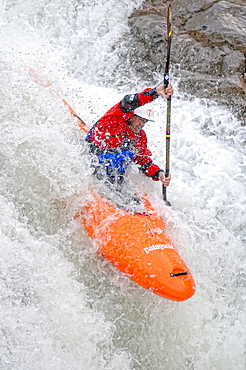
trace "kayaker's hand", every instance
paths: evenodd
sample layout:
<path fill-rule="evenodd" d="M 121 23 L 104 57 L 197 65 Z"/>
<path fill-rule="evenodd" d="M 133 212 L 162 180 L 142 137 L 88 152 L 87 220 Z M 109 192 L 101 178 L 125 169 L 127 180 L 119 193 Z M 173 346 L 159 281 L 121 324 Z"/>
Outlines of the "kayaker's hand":
<path fill-rule="evenodd" d="M 170 83 L 169 85 L 165 90 L 165 88 L 163 84 L 162 84 L 160 85 L 156 88 L 156 90 L 158 95 L 162 97 L 168 99 L 174 92 L 173 87 Z"/>
<path fill-rule="evenodd" d="M 159 177 L 158 175 L 159 181 L 161 181 L 165 187 L 169 186 L 171 179 L 171 175 L 170 173 L 168 177 L 165 177 L 165 173 L 161 171 L 160 173 L 159 171 Z"/>

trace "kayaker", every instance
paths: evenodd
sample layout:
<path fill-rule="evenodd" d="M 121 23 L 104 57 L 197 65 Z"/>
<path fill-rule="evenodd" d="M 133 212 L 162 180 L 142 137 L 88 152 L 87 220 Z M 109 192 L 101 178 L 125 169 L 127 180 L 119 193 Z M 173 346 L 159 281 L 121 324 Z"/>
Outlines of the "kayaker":
<path fill-rule="evenodd" d="M 114 106 L 100 119 L 96 122 L 87 135 L 86 140 L 89 144 L 90 152 L 94 153 L 97 157 L 98 163 L 94 164 L 96 177 L 102 179 L 106 176 L 107 180 L 115 184 L 121 184 L 124 180 L 126 170 L 131 162 L 136 163 L 144 174 L 156 181 L 161 181 L 166 188 L 170 182 L 171 176 L 166 178 L 164 172 L 158 165 L 154 164 L 151 158 L 152 153 L 147 147 L 147 137 L 143 128 L 147 121 L 153 121 L 153 108 L 149 103 L 160 96 L 167 99 L 173 92 L 173 88 L 171 84 L 165 89 L 163 83 L 156 88 L 148 88 L 140 93 L 127 95 L 118 103 Z"/>

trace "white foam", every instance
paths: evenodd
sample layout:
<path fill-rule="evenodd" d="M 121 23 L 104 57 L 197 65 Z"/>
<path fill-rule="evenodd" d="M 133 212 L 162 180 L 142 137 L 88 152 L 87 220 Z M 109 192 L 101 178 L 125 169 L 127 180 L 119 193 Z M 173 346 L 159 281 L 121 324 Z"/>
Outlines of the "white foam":
<path fill-rule="evenodd" d="M 89 195 L 91 170 L 80 152 L 79 142 L 82 135 L 61 101 L 63 96 L 90 126 L 110 107 L 121 98 L 117 87 L 129 84 L 129 90 L 138 89 L 139 80 L 132 80 L 132 71 L 109 88 L 97 86 L 101 76 L 102 85 L 111 78 L 110 73 L 121 69 L 117 48 L 121 41 L 121 35 L 128 32 L 127 19 L 136 2 L 125 0 L 119 4 L 116 0 L 72 3 L 23 0 L 5 3 L 1 7 L 0 106 L 1 133 L 0 142 L 0 155 L 1 267 L 0 284 L 2 301 L 1 320 L 1 365 L 4 370 L 16 368 L 21 369 L 129 369 L 192 368 L 197 369 L 244 368 L 245 320 L 244 300 L 245 274 L 243 241 L 245 237 L 245 161 L 242 148 L 243 129 L 238 122 L 226 109 L 199 99 L 192 100 L 177 93 L 172 102 L 171 133 L 171 164 L 172 182 L 167 193 L 173 207 L 167 209 L 162 201 L 160 185 L 133 173 L 135 183 L 148 190 L 156 208 L 167 217 L 169 226 L 178 250 L 190 268 L 197 283 L 197 292 L 193 298 L 183 303 L 164 300 L 139 287 L 96 254 L 96 244 L 90 241 L 83 230 L 72 218 Z M 155 160 L 163 167 L 165 132 L 165 102 L 156 101 L 157 122 L 146 128 Z M 26 67 L 35 68 L 53 83 L 51 88 L 39 86 L 30 77 Z"/>

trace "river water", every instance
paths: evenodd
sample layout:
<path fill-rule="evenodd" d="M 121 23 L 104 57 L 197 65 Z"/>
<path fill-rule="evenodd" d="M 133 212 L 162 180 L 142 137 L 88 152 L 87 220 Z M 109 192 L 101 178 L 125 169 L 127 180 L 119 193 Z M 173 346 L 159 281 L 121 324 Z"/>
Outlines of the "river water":
<path fill-rule="evenodd" d="M 180 93 L 177 88 L 172 103 L 171 168 L 172 183 L 168 190 L 168 198 L 173 206 L 166 208 L 161 198 L 161 186 L 132 171 L 133 182 L 142 191 L 147 190 L 156 209 L 166 218 L 178 250 L 193 273 L 197 286 L 196 295 L 184 302 L 172 302 L 156 296 L 133 283 L 97 254 L 96 247 L 73 217 L 88 196 L 91 174 L 87 161 L 81 154 L 81 132 L 60 99 L 65 98 L 89 126 L 126 93 L 140 91 L 148 82 L 136 77 L 127 56 L 127 48 L 131 38 L 127 24 L 127 18 L 135 7 L 131 0 L 102 0 L 86 1 L 2 0 L 0 7 L 1 72 L 0 107 L 1 132 L 0 139 L 0 238 L 1 242 L 0 273 L 1 304 L 0 309 L 0 369 L 5 370 L 138 370 L 212 369 L 217 370 L 245 369 L 246 316 L 245 303 L 245 157 L 243 149 L 243 128 L 233 115 L 215 103 L 197 99 Z M 156 162 L 163 166 L 164 160 L 165 102 L 158 99 L 155 103 L 156 123 L 146 127 L 150 147 Z M 30 68 L 51 81 L 49 87 L 45 80 L 34 81 Z M 153 81 L 148 81 L 152 87 L 163 77 L 153 74 Z M 141 4 L 140 0 L 134 2 L 136 7 Z M 173 78 L 174 88 L 178 82 Z"/>

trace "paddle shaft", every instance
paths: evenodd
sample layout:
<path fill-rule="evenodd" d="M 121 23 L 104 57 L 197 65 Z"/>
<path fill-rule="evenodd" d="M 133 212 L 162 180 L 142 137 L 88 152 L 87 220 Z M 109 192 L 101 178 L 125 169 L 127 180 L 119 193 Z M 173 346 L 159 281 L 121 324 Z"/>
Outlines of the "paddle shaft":
<path fill-rule="evenodd" d="M 166 60 L 164 76 L 164 87 L 167 88 L 170 82 L 169 71 L 170 57 L 171 45 L 172 33 L 171 14 L 172 16 L 171 10 L 171 6 L 169 3 L 167 10 L 167 15 L 166 19 L 167 23 L 167 45 Z M 171 114 L 171 95 L 167 100 L 167 106 L 166 127 L 166 157 L 165 172 L 165 176 L 168 177 L 170 172 L 170 136 Z M 163 198 L 167 205 L 171 205 L 167 200 L 167 193 L 166 188 L 163 184 L 162 186 Z"/>

